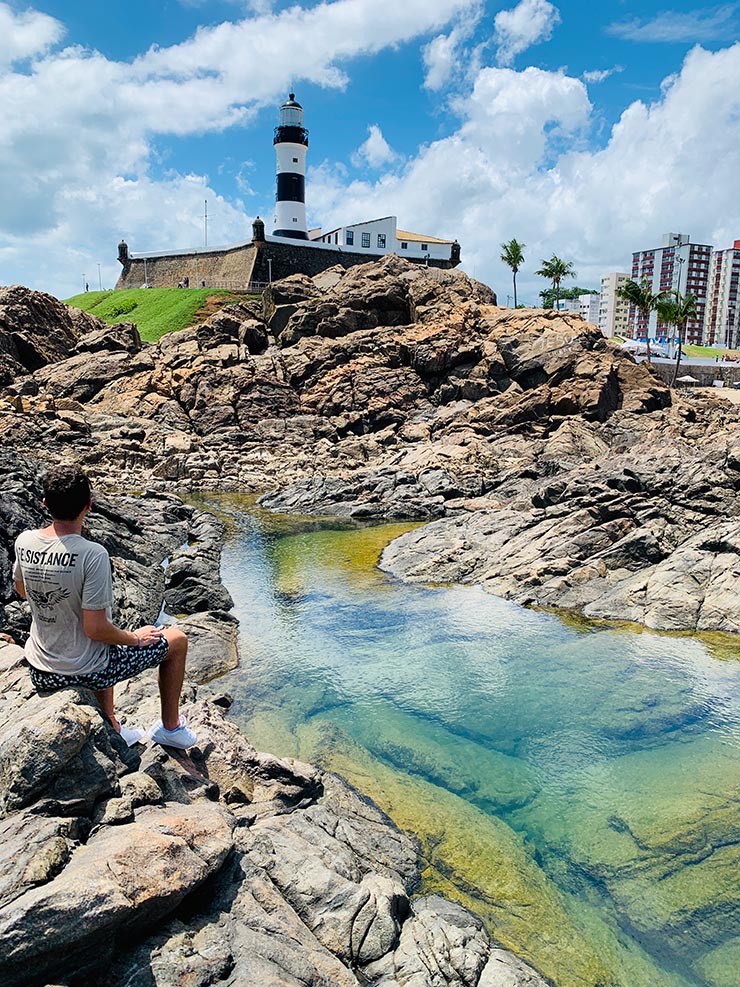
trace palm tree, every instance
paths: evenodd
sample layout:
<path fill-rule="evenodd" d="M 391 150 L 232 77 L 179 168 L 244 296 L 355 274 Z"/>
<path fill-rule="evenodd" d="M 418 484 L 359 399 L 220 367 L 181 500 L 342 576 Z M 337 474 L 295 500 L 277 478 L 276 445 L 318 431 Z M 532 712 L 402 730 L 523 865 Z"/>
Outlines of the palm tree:
<path fill-rule="evenodd" d="M 657 310 L 660 321 L 675 328 L 678 338 L 678 346 L 676 364 L 671 386 L 676 386 L 682 353 L 682 342 L 688 320 L 697 317 L 697 298 L 691 292 L 684 296 L 677 290 L 669 293 L 665 293 L 657 305 Z"/>
<path fill-rule="evenodd" d="M 639 283 L 631 279 L 627 280 L 624 285 L 617 289 L 617 294 L 636 308 L 648 324 L 646 335 L 647 362 L 651 363 L 651 355 L 649 339 L 649 319 L 651 314 L 665 298 L 665 292 L 654 293 L 650 282 L 645 278 Z"/>
<path fill-rule="evenodd" d="M 502 250 L 501 259 L 506 265 L 510 267 L 513 273 L 513 286 L 514 308 L 517 309 L 517 290 L 516 277 L 519 269 L 525 261 L 523 250 L 526 244 L 520 243 L 514 238 L 508 242 L 501 244 Z"/>
<path fill-rule="evenodd" d="M 537 276 L 541 276 L 551 281 L 555 295 L 555 308 L 559 309 L 560 291 L 561 282 L 565 277 L 576 278 L 576 273 L 572 263 L 561 259 L 554 254 L 549 260 L 542 260 L 542 265 L 541 269 L 535 272 Z"/>

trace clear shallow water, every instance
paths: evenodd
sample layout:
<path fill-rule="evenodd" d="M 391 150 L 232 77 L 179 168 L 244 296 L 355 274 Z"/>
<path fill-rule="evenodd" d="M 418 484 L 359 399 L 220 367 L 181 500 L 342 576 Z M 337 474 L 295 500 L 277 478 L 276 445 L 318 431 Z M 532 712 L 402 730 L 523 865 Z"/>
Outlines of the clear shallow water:
<path fill-rule="evenodd" d="M 242 625 L 242 666 L 223 682 L 235 695 L 234 713 L 257 746 L 319 762 L 342 773 L 377 800 L 399 824 L 421 836 L 427 887 L 454 893 L 483 916 L 497 937 L 561 985 L 613 984 L 628 987 L 740 987 L 740 665 L 731 646 L 716 647 L 701 640 L 589 625 L 523 609 L 472 588 L 406 586 L 374 568 L 381 549 L 403 526 L 343 530 L 315 522 L 240 512 L 225 550 L 221 568 Z"/>

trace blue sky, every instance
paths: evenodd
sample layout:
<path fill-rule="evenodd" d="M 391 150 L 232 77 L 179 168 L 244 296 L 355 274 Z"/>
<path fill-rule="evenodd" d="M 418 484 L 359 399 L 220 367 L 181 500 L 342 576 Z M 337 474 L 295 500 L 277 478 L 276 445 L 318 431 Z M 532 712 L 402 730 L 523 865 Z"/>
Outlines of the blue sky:
<path fill-rule="evenodd" d="M 224 2 L 130 0 L 126 5 L 61 2 L 0 2 L 0 284 L 20 282 L 65 297 L 80 289 L 84 274 L 92 287 L 112 285 L 117 277 L 116 244 L 123 235 L 133 250 L 174 249 L 202 244 L 203 199 L 208 199 L 210 244 L 247 240 L 254 215 L 271 216 L 274 187 L 272 133 L 278 106 L 292 85 L 303 104 L 311 136 L 307 190 L 309 223 L 329 227 L 394 212 L 403 228 L 460 239 L 465 270 L 493 285 L 504 303 L 510 280 L 499 260 L 500 242 L 515 236 L 527 245 L 520 282 L 523 299 L 534 301 L 541 284 L 532 272 L 553 252 L 574 261 L 580 285 L 596 286 L 601 272 L 627 268 L 631 250 L 654 246 L 667 230 L 691 233 L 696 240 L 727 246 L 740 235 L 740 3 L 610 3 L 456 0 L 346 0 L 322 3 Z"/>

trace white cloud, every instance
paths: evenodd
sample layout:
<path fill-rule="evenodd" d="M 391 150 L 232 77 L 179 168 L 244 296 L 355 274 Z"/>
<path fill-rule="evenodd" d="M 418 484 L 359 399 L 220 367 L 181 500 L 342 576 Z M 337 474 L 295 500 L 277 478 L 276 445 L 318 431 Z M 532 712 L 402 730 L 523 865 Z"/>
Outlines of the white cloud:
<path fill-rule="evenodd" d="M 60 22 L 45 14 L 31 9 L 25 12 L 16 14 L 6 3 L 0 3 L 0 68 L 42 53 L 60 40 L 64 33 L 64 27 Z"/>
<path fill-rule="evenodd" d="M 424 86 L 428 89 L 435 91 L 442 89 L 449 81 L 457 64 L 460 47 L 460 37 L 453 31 L 448 35 L 438 35 L 426 46 L 423 52 L 423 58 L 426 71 Z"/>
<path fill-rule="evenodd" d="M 522 0 L 517 6 L 511 9 L 500 11 L 494 19 L 495 40 L 498 47 L 497 58 L 499 65 L 510 65 L 516 56 L 533 45 L 550 39 L 555 27 L 561 20 L 558 9 L 546 0 Z"/>
<path fill-rule="evenodd" d="M 734 3 L 710 8 L 702 8 L 687 12 L 666 11 L 649 20 L 632 19 L 610 25 L 607 29 L 608 33 L 623 39 L 639 42 L 651 42 L 688 43 L 726 40 L 737 35 L 738 23 L 737 16 L 740 4 Z"/>
<path fill-rule="evenodd" d="M 203 214 L 197 198 L 207 197 L 215 209 L 218 197 L 203 175 L 194 180 L 176 174 L 154 181 L 152 167 L 158 137 L 197 135 L 247 123 L 261 107 L 275 103 L 292 82 L 340 88 L 347 84 L 346 66 L 349 60 L 435 32 L 478 4 L 478 0 L 404 0 L 335 0 L 201 28 L 185 42 L 165 48 L 153 47 L 130 62 L 119 62 L 80 47 L 56 48 L 64 32 L 58 21 L 33 11 L 17 15 L 0 2 L 0 52 L 6 64 L 34 57 L 25 71 L 0 70 L 1 139 L 0 144 L 0 255 L 3 276 L 65 294 L 78 285 L 78 254 L 109 256 L 123 231 L 133 232 L 132 250 L 142 246 L 176 247 L 182 245 L 193 218 Z M 213 233 L 222 243 L 244 235 L 248 221 L 236 204 L 221 201 Z"/>
<path fill-rule="evenodd" d="M 330 226 L 360 220 L 374 215 L 397 214 L 403 227 L 461 240 L 464 268 L 494 286 L 504 298 L 511 274 L 498 262 L 499 244 L 513 236 L 527 244 L 526 263 L 519 275 L 521 299 L 534 303 L 543 284 L 532 275 L 540 260 L 555 253 L 575 263 L 579 285 L 596 287 L 602 272 L 628 269 L 632 251 L 657 245 L 665 230 L 680 229 L 700 241 L 727 246 L 740 235 L 740 171 L 737 167 L 737 149 L 740 144 L 740 43 L 715 53 L 696 48 L 688 54 L 680 72 L 666 80 L 660 98 L 648 105 L 638 100 L 625 110 L 602 149 L 578 148 L 579 137 L 594 120 L 583 81 L 531 68 L 519 73 L 508 69 L 482 69 L 470 94 L 455 104 L 462 121 L 452 135 L 422 148 L 403 170 L 382 175 L 377 182 L 349 182 L 325 167 L 310 173 L 311 202 Z"/>
<path fill-rule="evenodd" d="M 484 12 L 483 4 L 479 2 L 474 4 L 468 10 L 463 10 L 455 27 L 447 34 L 438 35 L 424 47 L 422 54 L 425 70 L 424 87 L 432 91 L 438 91 L 446 86 L 455 76 L 462 81 L 466 74 L 466 67 L 470 66 L 471 59 L 465 48 L 465 43 L 473 34 Z"/>
<path fill-rule="evenodd" d="M 352 162 L 357 168 L 367 163 L 371 168 L 376 168 L 394 161 L 398 157 L 385 139 L 380 128 L 376 123 L 368 127 L 368 137 L 360 146 L 352 157 Z"/>
<path fill-rule="evenodd" d="M 606 79 L 615 74 L 623 71 L 623 67 L 619 65 L 616 65 L 610 68 L 601 70 L 592 70 L 584 72 L 582 78 L 586 83 L 595 84 L 605 81 Z"/>

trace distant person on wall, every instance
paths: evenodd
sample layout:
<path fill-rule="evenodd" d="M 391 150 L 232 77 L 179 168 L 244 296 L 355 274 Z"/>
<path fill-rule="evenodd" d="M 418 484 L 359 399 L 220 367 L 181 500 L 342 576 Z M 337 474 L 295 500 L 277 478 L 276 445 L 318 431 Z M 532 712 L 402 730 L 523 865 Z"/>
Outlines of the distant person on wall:
<path fill-rule="evenodd" d="M 25 531 L 16 539 L 13 575 L 16 591 L 31 604 L 32 626 L 24 651 L 37 692 L 50 692 L 72 687 L 91 689 L 114 728 L 130 746 L 146 736 L 142 730 L 121 728 L 114 711 L 114 684 L 158 665 L 162 719 L 152 725 L 148 735 L 156 743 L 183 749 L 191 747 L 198 739 L 178 710 L 188 644 L 185 633 L 173 627 L 163 628 L 147 625 L 128 632 L 111 623 L 112 593 L 111 562 L 106 548 L 81 536 L 83 522 L 92 508 L 91 489 L 87 475 L 75 465 L 52 466 L 43 479 L 44 504 L 52 519 L 47 528 Z"/>
<path fill-rule="evenodd" d="M 87 293 L 89 290 L 89 283 L 85 282 L 85 292 Z"/>

